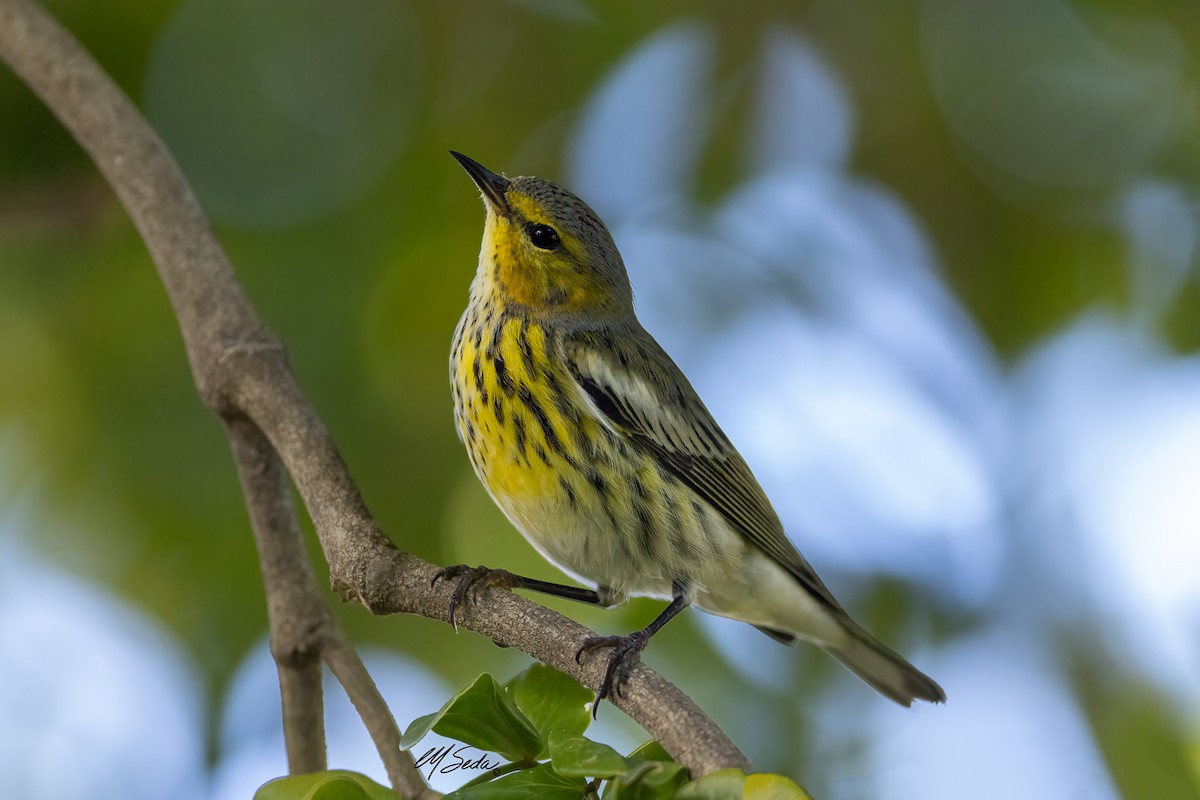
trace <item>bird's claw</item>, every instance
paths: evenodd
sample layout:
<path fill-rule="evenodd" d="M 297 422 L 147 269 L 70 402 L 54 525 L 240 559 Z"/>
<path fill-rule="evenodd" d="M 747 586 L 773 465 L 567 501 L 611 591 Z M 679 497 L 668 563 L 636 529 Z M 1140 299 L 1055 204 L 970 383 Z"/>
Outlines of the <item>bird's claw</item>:
<path fill-rule="evenodd" d="M 596 719 L 599 704 L 604 700 L 614 695 L 624 697 L 623 688 L 649 639 L 642 630 L 626 636 L 601 636 L 591 637 L 584 641 L 575 656 L 576 662 L 582 664 L 583 655 L 599 648 L 606 647 L 611 648 L 604 674 L 593 703 L 593 719 Z"/>
<path fill-rule="evenodd" d="M 491 569 L 484 566 L 471 567 L 466 565 L 456 565 L 441 569 L 434 575 L 430 586 L 436 585 L 441 580 L 458 580 L 452 593 L 449 608 L 449 620 L 457 632 L 456 610 L 464 603 L 469 593 L 472 604 L 477 604 L 481 593 L 493 587 L 512 588 L 516 585 L 517 576 L 505 570 Z"/>

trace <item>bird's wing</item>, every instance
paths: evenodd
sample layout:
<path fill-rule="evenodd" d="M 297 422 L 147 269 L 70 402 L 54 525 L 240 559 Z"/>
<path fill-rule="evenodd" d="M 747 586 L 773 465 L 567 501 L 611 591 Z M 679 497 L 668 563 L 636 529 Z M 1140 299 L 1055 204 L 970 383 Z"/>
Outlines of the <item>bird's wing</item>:
<path fill-rule="evenodd" d="M 652 455 L 658 463 L 716 510 L 737 531 L 792 574 L 817 600 L 840 611 L 841 607 L 806 560 L 788 539 L 776 514 L 748 466 L 709 413 L 688 380 L 656 341 L 639 326 L 622 337 L 594 331 L 577 333 L 561 341 L 563 355 L 577 384 L 597 409 L 604 424 L 639 449 Z"/>

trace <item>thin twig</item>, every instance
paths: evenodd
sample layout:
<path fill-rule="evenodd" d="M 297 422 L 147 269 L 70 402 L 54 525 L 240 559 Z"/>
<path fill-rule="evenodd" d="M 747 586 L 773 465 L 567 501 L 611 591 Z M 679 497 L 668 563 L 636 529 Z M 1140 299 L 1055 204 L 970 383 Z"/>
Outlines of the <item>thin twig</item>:
<path fill-rule="evenodd" d="M 0 56 L 37 92 L 94 160 L 125 206 L 150 251 L 178 319 L 197 388 L 206 405 L 226 420 L 250 419 L 264 433 L 287 467 L 315 524 L 335 590 L 379 613 L 414 613 L 446 621 L 450 587 L 429 585 L 436 567 L 396 549 L 373 521 L 331 438 L 292 376 L 278 341 L 250 305 L 193 194 L 160 141 L 135 108 L 76 41 L 40 8 L 27 0 L 0 0 Z M 645 666 L 637 666 L 616 704 L 662 743 L 668 752 L 697 776 L 724 767 L 750 767 L 746 759 L 715 724 L 683 693 Z M 507 592 L 491 591 L 485 603 L 463 610 L 459 625 L 526 652 L 590 686 L 598 685 L 602 665 L 596 660 L 577 665 L 573 654 L 592 631 L 546 608 Z"/>
<path fill-rule="evenodd" d="M 283 464 L 260 430 L 249 421 L 235 420 L 226 425 L 258 551 L 267 603 L 271 648 L 280 679 L 283 723 L 290 775 L 326 770 L 326 747 L 322 695 L 322 648 L 332 619 L 320 595 L 306 554 Z"/>
<path fill-rule="evenodd" d="M 387 770 L 393 789 L 410 800 L 433 793 L 423 780 L 409 753 L 399 750 L 400 731 L 385 701 L 321 595 L 305 549 L 283 463 L 256 425 L 246 420 L 231 420 L 227 426 L 257 544 L 268 604 L 272 651 L 280 676 L 284 731 L 291 774 L 325 770 L 326 760 L 322 698 L 322 662 L 323 658 L 359 712 Z"/>
<path fill-rule="evenodd" d="M 323 651 L 326 662 L 353 704 L 368 731 L 387 770 L 391 784 L 398 793 L 410 800 L 431 800 L 441 795 L 425 783 L 410 753 L 400 749 L 401 732 L 377 686 L 352 644 L 341 628 L 337 627 L 331 630 Z"/>

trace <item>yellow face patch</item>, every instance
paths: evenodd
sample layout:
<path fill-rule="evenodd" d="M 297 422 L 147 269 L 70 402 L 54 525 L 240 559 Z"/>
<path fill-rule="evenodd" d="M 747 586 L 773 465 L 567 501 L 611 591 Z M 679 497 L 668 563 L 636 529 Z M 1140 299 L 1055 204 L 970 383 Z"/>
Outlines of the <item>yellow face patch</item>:
<path fill-rule="evenodd" d="M 547 277 L 531 263 L 527 254 L 528 248 L 524 231 L 509 220 L 497 217 L 488 220 L 486 241 L 500 292 L 511 300 L 531 308 L 537 307 L 543 303 L 548 289 Z"/>
<path fill-rule="evenodd" d="M 510 299 L 527 307 L 536 309 L 549 308 L 583 311 L 594 309 L 609 296 L 586 259 L 584 245 L 539 203 L 526 195 L 511 192 L 506 199 L 512 212 L 509 217 L 491 216 L 485 234 L 501 291 Z M 551 226 L 559 236 L 561 244 L 552 250 L 538 248 L 530 241 L 526 226 L 532 224 L 542 224 Z"/>
<path fill-rule="evenodd" d="M 515 192 L 511 192 L 506 198 L 510 209 L 526 221 L 540 222 L 548 220 L 548 216 L 542 206 L 530 197 Z"/>

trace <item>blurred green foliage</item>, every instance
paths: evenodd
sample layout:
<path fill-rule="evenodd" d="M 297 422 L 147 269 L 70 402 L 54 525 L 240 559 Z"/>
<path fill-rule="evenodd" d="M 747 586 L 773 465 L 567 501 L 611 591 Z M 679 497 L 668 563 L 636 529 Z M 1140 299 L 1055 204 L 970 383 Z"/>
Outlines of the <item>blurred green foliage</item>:
<path fill-rule="evenodd" d="M 287 344 L 296 373 L 335 436 L 376 517 L 399 545 L 437 563 L 487 563 L 550 580 L 558 575 L 509 527 L 473 478 L 451 425 L 446 361 L 449 340 L 473 273 L 483 215 L 476 193 L 446 151 L 457 148 L 507 173 L 561 177 L 563 147 L 584 101 L 620 57 L 648 35 L 681 18 L 709 21 L 719 33 L 718 86 L 727 102 L 703 159 L 698 191 L 713 199 L 740 179 L 745 75 L 767 26 L 783 23 L 814 42 L 851 86 L 857 119 L 853 169 L 891 188 L 926 225 L 952 287 L 1002 354 L 1013 355 L 1088 306 L 1128 302 L 1124 253 L 1110 229 L 1073 218 L 1048 197 L 1045 212 L 1003 200 L 967 165 L 930 96 L 918 48 L 921 3 L 836 0 L 805 2 L 490 2 L 370 4 L 372 22 L 401 37 L 394 53 L 370 38 L 369 26 L 346 26 L 314 53 L 305 52 L 303 33 L 320 33 L 333 5 L 263 4 L 260 18 L 237 20 L 250 7 L 223 2 L 216 24 L 199 32 L 179 28 L 198 3 L 53 1 L 45 3 L 152 118 L 169 144 L 179 137 L 181 163 L 196 185 L 254 303 Z M 31 490 L 44 502 L 32 540 L 58 563 L 107 584 L 170 625 L 203 667 L 214 709 L 234 668 L 266 629 L 255 551 L 222 431 L 195 396 L 173 316 L 140 239 L 90 163 L 41 104 L 8 70 L 0 72 L 0 438 L 18 453 L 17 485 L 1 487 L 0 506 Z M 352 59 L 369 78 L 351 104 L 360 127 L 327 129 L 293 109 L 313 138 L 304 146 L 268 139 L 258 145 L 279 150 L 273 168 L 298 180 L 254 206 L 220 194 L 222 165 L 204 159 L 253 137 L 256 108 L 244 98 L 232 108 L 244 117 L 187 119 L 202 86 L 205 103 L 221 103 L 224 60 L 253 65 L 253 36 L 230 41 L 231 25 L 241 25 L 272 42 L 297 71 L 269 77 L 298 96 L 342 101 L 338 85 L 315 87 L 331 66 Z M 723 691 L 737 678 L 686 618 L 665 630 L 647 656 L 651 664 L 687 666 L 677 675 L 737 740 L 755 717 L 775 712 L 779 695 L 765 686 Z M 377 620 L 332 599 L 355 640 L 400 648 L 463 685 L 484 661 L 500 672 L 522 658 L 424 619 Z M 1121 756 L 1132 738 L 1181 762 L 1185 751 L 1152 711 L 1088 702 L 1104 752 Z M 805 774 L 778 740 L 803 744 L 808 733 L 792 714 L 772 720 L 775 745 L 762 745 L 760 767 Z M 635 602 L 611 613 L 559 604 L 582 622 L 609 631 L 632 629 L 653 617 L 654 605 Z M 1200 345 L 1196 286 L 1186 286 L 1167 320 L 1176 346 Z M 1192 42 L 1200 41 L 1200 15 L 1187 3 L 1148 4 Z M 1193 138 L 1172 149 L 1161 166 L 1194 181 L 1200 179 L 1200 144 Z M 835 669 L 805 650 L 796 652 L 796 684 L 819 686 Z M 1117 757 L 1115 777 L 1132 795 L 1149 784 L 1138 766 Z M 1112 15 L 1148 7 L 1131 0 L 1081 4 Z M 188 142 L 194 131 L 231 142 Z M 356 48 L 375 48 L 368 62 Z"/>

